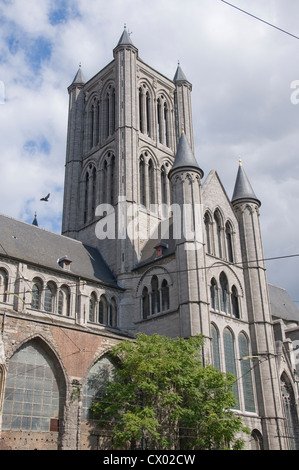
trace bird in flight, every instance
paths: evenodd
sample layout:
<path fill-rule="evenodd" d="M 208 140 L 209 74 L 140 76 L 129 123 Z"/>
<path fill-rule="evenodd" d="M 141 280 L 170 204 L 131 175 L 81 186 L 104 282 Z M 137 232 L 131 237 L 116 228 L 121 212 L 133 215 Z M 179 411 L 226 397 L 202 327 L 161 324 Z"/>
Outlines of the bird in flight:
<path fill-rule="evenodd" d="M 48 195 L 40 199 L 40 201 L 43 201 L 48 202 L 49 196 L 50 198 L 50 192 Z"/>

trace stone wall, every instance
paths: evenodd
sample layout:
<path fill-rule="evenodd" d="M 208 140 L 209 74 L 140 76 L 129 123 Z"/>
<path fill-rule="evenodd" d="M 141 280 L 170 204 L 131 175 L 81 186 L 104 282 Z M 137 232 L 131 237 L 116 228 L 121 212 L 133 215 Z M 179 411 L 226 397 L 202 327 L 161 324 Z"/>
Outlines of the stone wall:
<path fill-rule="evenodd" d="M 3 391 L 5 391 L 5 377 L 10 358 L 24 344 L 33 339 L 38 339 L 40 343 L 52 356 L 61 396 L 59 423 L 55 419 L 51 425 L 52 429 L 48 432 L 18 431 L 10 431 L 2 430 L 0 437 L 0 450 L 32 450 L 36 449 L 51 450 L 57 449 L 72 450 L 81 449 L 81 433 L 85 448 L 90 448 L 91 439 L 86 425 L 83 433 L 80 432 L 82 399 L 81 391 L 90 367 L 104 354 L 108 351 L 123 338 L 103 330 L 97 331 L 87 330 L 78 326 L 60 325 L 50 321 L 11 312 L 6 312 L 5 321 L 1 342 L 5 358 Z M 0 311 L 0 324 L 3 324 L 4 314 Z M 3 400 L 0 400 L 0 411 L 2 411 Z"/>

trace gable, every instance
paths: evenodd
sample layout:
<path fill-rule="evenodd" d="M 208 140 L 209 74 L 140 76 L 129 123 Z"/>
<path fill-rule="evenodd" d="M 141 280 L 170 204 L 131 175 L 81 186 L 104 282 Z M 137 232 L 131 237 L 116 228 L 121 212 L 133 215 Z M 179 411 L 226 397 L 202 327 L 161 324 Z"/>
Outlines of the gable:
<path fill-rule="evenodd" d="M 216 170 L 211 170 L 207 177 L 202 186 L 202 195 L 203 213 L 205 213 L 208 209 L 212 215 L 217 208 L 218 208 L 225 218 L 231 220 L 236 228 L 238 223 L 231 203 L 219 177 Z"/>

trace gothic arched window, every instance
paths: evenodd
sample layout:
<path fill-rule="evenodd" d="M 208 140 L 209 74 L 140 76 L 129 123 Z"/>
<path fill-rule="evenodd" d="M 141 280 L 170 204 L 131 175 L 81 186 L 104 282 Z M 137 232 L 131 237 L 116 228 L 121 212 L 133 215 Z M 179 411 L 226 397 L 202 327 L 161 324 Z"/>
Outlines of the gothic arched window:
<path fill-rule="evenodd" d="M 146 319 L 150 314 L 150 300 L 149 296 L 148 289 L 147 287 L 144 287 L 142 293 L 142 313 L 143 319 Z"/>
<path fill-rule="evenodd" d="M 235 349 L 234 338 L 232 333 L 229 328 L 225 328 L 223 335 L 224 352 L 226 372 L 233 374 L 236 378 L 233 387 L 233 391 L 235 395 L 236 399 L 236 406 L 239 410 L 239 395 L 237 377 L 236 364 Z"/>
<path fill-rule="evenodd" d="M 89 300 L 89 321 L 91 322 L 95 322 L 96 320 L 96 305 L 97 301 L 96 294 L 94 293 L 92 293 Z"/>
<path fill-rule="evenodd" d="M 150 199 L 149 202 L 150 204 L 154 204 L 155 202 L 155 190 L 154 173 L 154 169 L 152 160 L 150 159 L 148 163 L 148 172 L 149 190 L 149 195 Z"/>
<path fill-rule="evenodd" d="M 285 373 L 283 373 L 280 381 L 282 396 L 286 425 L 286 431 L 289 450 L 299 450 L 299 427 L 296 401 L 293 388 L 289 379 Z"/>
<path fill-rule="evenodd" d="M 218 210 L 216 212 L 215 210 L 214 217 L 216 230 L 216 234 L 218 253 L 218 255 L 221 259 L 222 257 L 222 219 Z"/>
<path fill-rule="evenodd" d="M 236 287 L 234 285 L 232 288 L 231 296 L 232 314 L 235 318 L 240 318 L 239 301 L 238 296 L 238 292 Z"/>
<path fill-rule="evenodd" d="M 143 156 L 140 157 L 139 166 L 139 170 L 140 190 L 140 203 L 144 206 L 146 206 L 146 187 L 145 168 L 145 162 Z"/>
<path fill-rule="evenodd" d="M 161 113 L 161 102 L 159 98 L 157 101 L 157 131 L 158 141 L 161 142 L 162 142 L 162 130 Z"/>
<path fill-rule="evenodd" d="M 8 275 L 5 269 L 1 268 L 0 271 L 0 301 L 5 302 L 7 302 L 7 300 L 8 292 L 7 294 L 8 288 Z"/>
<path fill-rule="evenodd" d="M 148 91 L 146 94 L 146 124 L 147 134 L 150 138 L 151 134 L 151 104 L 150 95 Z"/>
<path fill-rule="evenodd" d="M 213 363 L 214 367 L 220 370 L 220 359 L 219 340 L 219 335 L 218 330 L 212 323 L 211 327 L 212 343 L 213 359 Z"/>
<path fill-rule="evenodd" d="M 227 258 L 229 262 L 233 262 L 233 254 L 232 235 L 232 230 L 231 226 L 227 221 L 225 228 L 226 244 L 227 254 Z"/>
<path fill-rule="evenodd" d="M 104 106 L 104 134 L 105 138 L 111 137 L 115 130 L 115 90 L 112 85 L 109 85 L 108 89 L 105 95 Z"/>
<path fill-rule="evenodd" d="M 238 338 L 239 344 L 239 353 L 241 361 L 240 360 L 241 366 L 241 372 L 243 391 L 244 402 L 245 410 L 251 412 L 255 412 L 255 407 L 253 387 L 251 371 L 251 363 L 249 357 L 248 359 L 249 353 L 249 345 L 248 340 L 244 333 L 240 333 Z"/>
<path fill-rule="evenodd" d="M 92 211 L 92 215 L 93 217 L 95 213 L 96 203 L 96 169 L 97 168 L 93 167 L 92 172 L 92 197 L 91 195 L 92 203 L 91 201 L 92 206 L 91 207 Z"/>
<path fill-rule="evenodd" d="M 251 432 L 251 450 L 264 450 L 263 438 L 261 432 L 255 429 Z"/>
<path fill-rule="evenodd" d="M 230 313 L 230 307 L 229 294 L 228 283 L 226 275 L 222 272 L 220 275 L 220 307 L 221 311 L 226 313 Z"/>
<path fill-rule="evenodd" d="M 108 303 L 105 295 L 103 295 L 100 297 L 99 306 L 99 323 L 102 324 L 107 324 L 108 322 Z"/>
<path fill-rule="evenodd" d="M 170 147 L 169 138 L 169 114 L 168 107 L 166 102 L 164 102 L 163 119 L 164 117 L 164 139 L 163 143 L 168 147 Z"/>
<path fill-rule="evenodd" d="M 162 166 L 161 169 L 161 200 L 162 204 L 166 204 L 167 202 L 167 188 L 166 190 L 167 179 L 166 172 L 164 166 Z"/>
<path fill-rule="evenodd" d="M 62 286 L 59 291 L 58 300 L 58 313 L 61 315 L 70 316 L 70 295 L 69 288 L 66 286 Z"/>
<path fill-rule="evenodd" d="M 84 223 L 88 222 L 87 221 L 88 215 L 88 205 L 89 187 L 89 173 L 87 170 L 85 177 L 85 185 L 84 202 Z"/>
<path fill-rule="evenodd" d="M 162 311 L 168 310 L 169 308 L 169 287 L 166 279 L 165 278 L 162 282 L 161 288 L 162 300 Z"/>
<path fill-rule="evenodd" d="M 44 298 L 44 309 L 46 312 L 53 313 L 55 309 L 56 289 L 56 287 L 54 283 L 50 282 L 48 282 L 45 289 Z"/>
<path fill-rule="evenodd" d="M 151 299 L 152 315 L 157 313 L 160 312 L 160 294 L 158 284 L 158 280 L 157 276 L 153 276 L 151 282 Z"/>
<path fill-rule="evenodd" d="M 90 409 L 93 402 L 101 400 L 104 396 L 106 385 L 108 381 L 113 381 L 115 367 L 111 359 L 107 356 L 103 356 L 92 366 L 87 376 L 82 392 L 82 419 L 89 419 L 93 418 Z"/>
<path fill-rule="evenodd" d="M 207 212 L 204 217 L 205 232 L 206 238 L 206 247 L 207 253 L 212 254 L 212 250 L 211 233 L 211 228 L 212 224 L 210 216 Z"/>
<path fill-rule="evenodd" d="M 213 278 L 212 277 L 210 289 L 211 301 L 211 308 L 216 311 L 219 310 L 218 292 L 218 288 L 216 280 Z"/>
<path fill-rule="evenodd" d="M 33 280 L 32 293 L 31 291 L 32 296 L 31 303 L 31 307 L 35 309 L 40 310 L 41 308 L 41 297 L 43 285 L 41 280 L 37 278 L 34 278 Z"/>
<path fill-rule="evenodd" d="M 61 399 L 65 392 L 61 389 L 62 379 L 61 373 L 56 366 L 53 355 L 43 347 L 38 340 L 32 340 L 21 347 L 9 360 L 3 407 L 2 426 L 2 430 L 23 431 L 48 431 L 58 430 L 58 421 L 62 407 L 60 405 Z"/>

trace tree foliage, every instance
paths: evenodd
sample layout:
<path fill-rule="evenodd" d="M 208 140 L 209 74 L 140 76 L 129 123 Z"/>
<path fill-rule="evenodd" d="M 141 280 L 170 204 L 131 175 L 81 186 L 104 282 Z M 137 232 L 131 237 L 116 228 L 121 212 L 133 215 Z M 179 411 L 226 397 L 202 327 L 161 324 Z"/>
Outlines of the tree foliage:
<path fill-rule="evenodd" d="M 203 340 L 201 336 L 192 337 L 188 339 L 178 338 L 174 339 L 158 335 L 148 336 L 140 333 L 135 341 L 123 341 L 112 349 L 111 354 L 119 360 L 119 366 L 115 368 L 114 380 L 107 383 L 104 394 L 101 399 L 92 405 L 92 413 L 99 421 L 99 426 L 110 430 L 113 436 L 113 444 L 115 448 L 121 448 L 174 449 L 186 450 L 191 449 L 237 449 L 242 448 L 243 441 L 235 436 L 245 431 L 240 418 L 231 411 L 235 403 L 235 397 L 231 389 L 236 378 L 230 374 L 224 374 L 210 365 L 202 367 L 200 356 Z"/>

